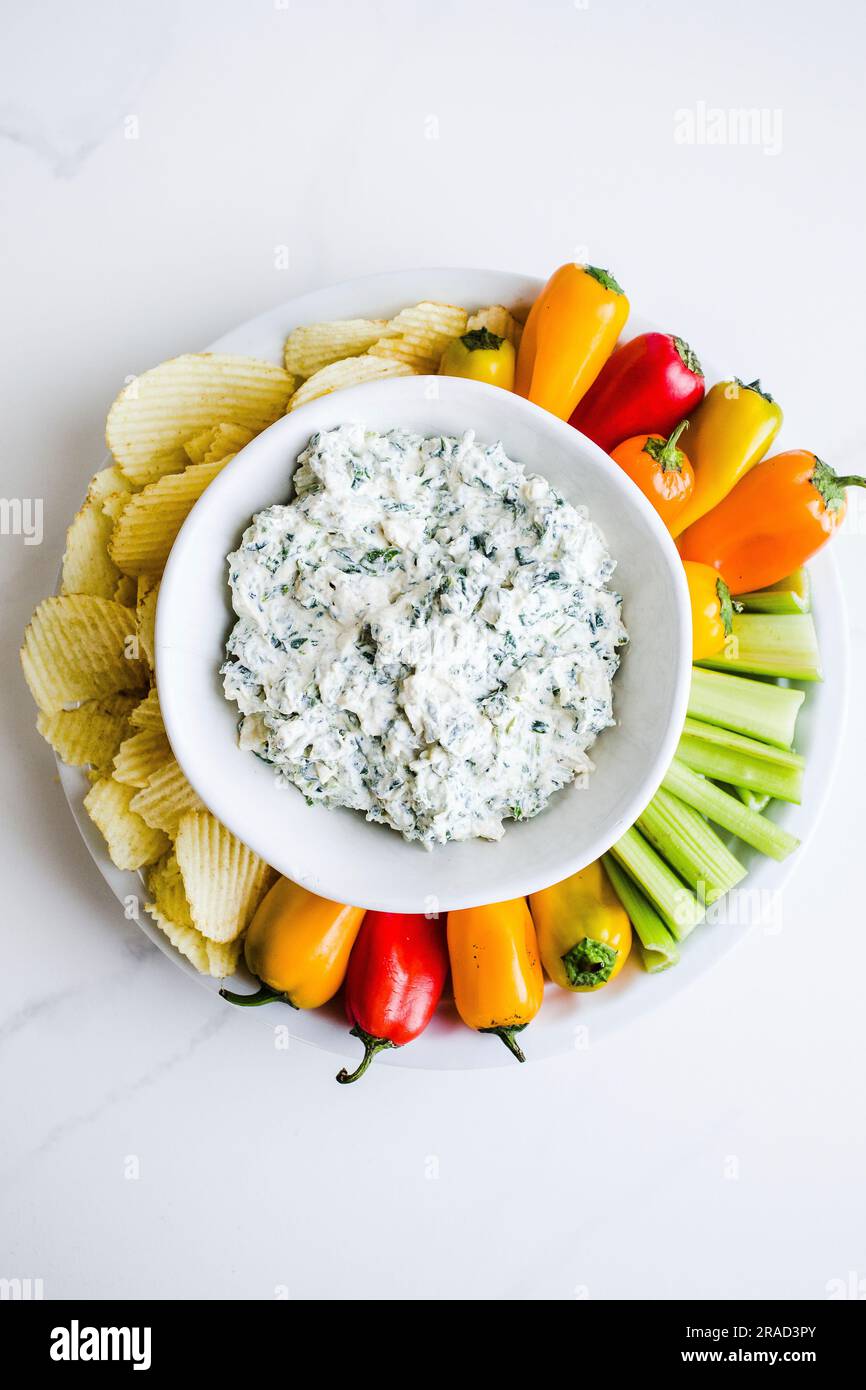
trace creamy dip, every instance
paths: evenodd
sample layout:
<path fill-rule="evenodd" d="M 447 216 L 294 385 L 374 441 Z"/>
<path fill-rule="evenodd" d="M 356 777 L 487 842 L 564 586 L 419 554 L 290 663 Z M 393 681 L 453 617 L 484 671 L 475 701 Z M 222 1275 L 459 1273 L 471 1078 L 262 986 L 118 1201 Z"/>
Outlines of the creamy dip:
<path fill-rule="evenodd" d="M 584 508 L 569 505 L 546 481 L 507 457 L 501 444 L 479 444 L 470 430 L 461 438 L 423 436 L 396 429 L 383 435 L 349 423 L 311 437 L 294 475 L 295 500 L 258 512 L 227 563 L 236 619 L 223 669 L 225 694 L 241 708 L 239 739 L 314 803 L 353 808 L 427 846 L 477 837 L 500 839 L 504 820 L 535 817 L 556 791 L 593 770 L 588 750 L 599 733 L 613 723 L 612 682 L 625 634 L 618 595 L 606 588 L 615 564 Z"/>

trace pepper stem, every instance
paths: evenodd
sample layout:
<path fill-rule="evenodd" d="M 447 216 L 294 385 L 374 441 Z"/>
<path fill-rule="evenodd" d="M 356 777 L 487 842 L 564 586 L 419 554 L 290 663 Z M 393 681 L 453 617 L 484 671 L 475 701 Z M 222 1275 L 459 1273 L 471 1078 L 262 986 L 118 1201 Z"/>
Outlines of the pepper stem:
<path fill-rule="evenodd" d="M 686 418 L 675 429 L 666 441 L 661 442 L 660 438 L 652 435 L 648 437 L 643 447 L 643 451 L 648 453 L 654 461 L 660 464 L 663 473 L 670 471 L 681 472 L 684 454 L 677 446 L 680 437 L 689 424 Z"/>
<path fill-rule="evenodd" d="M 243 1007 L 253 1007 L 272 1002 L 279 1001 L 289 1004 L 293 1008 L 297 1007 L 285 992 L 275 990 L 262 982 L 258 991 L 247 994 L 238 994 L 225 989 L 220 989 L 219 994 L 230 1003 Z"/>
<path fill-rule="evenodd" d="M 373 1059 L 380 1051 L 398 1046 L 393 1042 L 386 1039 L 368 1034 L 356 1024 L 350 1029 L 350 1034 L 360 1039 L 364 1047 L 364 1056 L 356 1069 L 351 1074 L 343 1067 L 335 1078 L 341 1084 L 348 1084 L 357 1080 L 365 1073 Z"/>
<path fill-rule="evenodd" d="M 526 1027 L 526 1024 L 507 1026 L 497 1026 L 479 1029 L 478 1032 L 496 1034 L 519 1062 L 523 1063 L 526 1059 L 524 1054 L 517 1042 L 515 1035 Z"/>
<path fill-rule="evenodd" d="M 704 373 L 699 360 L 693 350 L 686 341 L 675 335 L 673 339 L 674 346 L 680 359 L 686 368 L 698 376 L 703 377 Z"/>
<path fill-rule="evenodd" d="M 866 487 L 866 479 L 856 475 L 838 476 L 832 467 L 816 456 L 815 466 L 811 475 L 811 481 L 821 497 L 827 512 L 839 511 L 845 503 L 845 489 L 850 486 Z"/>

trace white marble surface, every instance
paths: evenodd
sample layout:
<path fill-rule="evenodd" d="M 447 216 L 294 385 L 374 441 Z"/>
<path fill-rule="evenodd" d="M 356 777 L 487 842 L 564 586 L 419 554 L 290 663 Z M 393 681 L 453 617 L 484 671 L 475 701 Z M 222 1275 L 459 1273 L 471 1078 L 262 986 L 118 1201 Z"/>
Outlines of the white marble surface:
<path fill-rule="evenodd" d="M 45 498 L 43 545 L 2 536 L 3 908 L 0 1276 L 43 1278 L 47 1297 L 519 1297 L 823 1296 L 865 1279 L 862 1085 L 866 951 L 862 904 L 863 744 L 858 693 L 866 680 L 864 508 L 836 545 L 852 605 L 854 711 L 833 799 L 785 894 L 783 932 L 752 937 L 669 1007 L 614 1038 L 554 1062 L 493 1072 L 432 1074 L 384 1067 L 347 1092 L 333 1084 L 334 1059 L 299 1045 L 283 1053 L 261 1015 L 233 1014 L 183 977 L 127 923 L 92 866 L 61 795 L 14 656 L 28 612 L 53 583 L 65 526 L 101 453 L 102 415 L 126 374 L 211 339 L 234 322 L 307 288 L 365 271 L 410 264 L 489 264 L 540 272 L 575 254 L 614 267 L 641 308 L 747 378 L 760 373 L 786 404 L 787 436 L 851 471 L 863 464 L 863 86 L 855 60 L 866 38 L 863 13 L 847 0 L 647 6 L 620 0 L 403 3 L 371 0 L 38 4 L 5 0 L 0 115 L 4 303 L 2 494 Z M 758 145 L 678 144 L 676 110 L 699 113 L 704 108 L 767 107 Z"/>

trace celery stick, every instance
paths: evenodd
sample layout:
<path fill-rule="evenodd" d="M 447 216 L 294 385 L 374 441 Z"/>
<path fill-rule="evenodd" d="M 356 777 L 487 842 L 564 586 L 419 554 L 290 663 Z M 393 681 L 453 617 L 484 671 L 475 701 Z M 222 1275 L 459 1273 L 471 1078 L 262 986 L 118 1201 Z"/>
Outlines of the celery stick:
<path fill-rule="evenodd" d="M 807 570 L 801 567 L 776 583 L 762 590 L 736 595 L 734 600 L 740 604 L 746 612 L 776 614 L 786 614 L 807 613 L 811 611 L 811 582 Z"/>
<path fill-rule="evenodd" d="M 699 776 L 675 757 L 663 780 L 663 787 L 724 828 L 769 857 L 779 860 L 783 859 L 796 848 L 799 842 L 794 836 L 767 818 L 755 812 L 705 778 Z"/>
<path fill-rule="evenodd" d="M 732 793 L 737 796 L 750 809 L 758 813 L 763 812 L 769 804 L 772 799 L 770 796 L 756 793 L 748 788 L 735 786 L 731 788 Z"/>
<path fill-rule="evenodd" d="M 820 681 L 822 677 L 816 631 L 811 614 L 785 615 L 779 616 L 761 613 L 734 614 L 730 644 L 719 654 L 700 663 L 712 669 L 808 681 Z"/>
<path fill-rule="evenodd" d="M 661 787 L 635 824 L 649 842 L 693 889 L 697 889 L 705 902 L 710 905 L 746 876 L 747 871 L 701 815 Z"/>
<path fill-rule="evenodd" d="M 694 772 L 736 786 L 741 786 L 776 799 L 799 804 L 802 796 L 803 769 L 799 767 L 775 764 L 771 761 L 684 734 L 678 746 L 676 757 Z"/>
<path fill-rule="evenodd" d="M 713 725 L 687 716 L 683 728 L 683 734 L 721 747 L 753 757 L 765 760 L 774 765 L 802 770 L 805 766 L 805 760 L 801 755 L 790 749 L 777 747 L 717 725 Z"/>
<path fill-rule="evenodd" d="M 705 915 L 705 909 L 695 896 L 633 826 L 612 847 L 610 852 L 637 882 L 656 909 L 677 943 L 684 940 Z"/>
<path fill-rule="evenodd" d="M 657 973 L 679 962 L 679 953 L 676 943 L 660 917 L 640 889 L 610 854 L 604 854 L 603 864 L 614 890 L 630 920 L 638 940 L 641 956 L 645 969 L 650 973 Z"/>
<path fill-rule="evenodd" d="M 790 748 L 793 741 L 798 712 L 805 698 L 804 691 L 770 684 L 761 681 L 693 667 L 688 716 L 715 725 L 720 725 L 782 748 Z"/>

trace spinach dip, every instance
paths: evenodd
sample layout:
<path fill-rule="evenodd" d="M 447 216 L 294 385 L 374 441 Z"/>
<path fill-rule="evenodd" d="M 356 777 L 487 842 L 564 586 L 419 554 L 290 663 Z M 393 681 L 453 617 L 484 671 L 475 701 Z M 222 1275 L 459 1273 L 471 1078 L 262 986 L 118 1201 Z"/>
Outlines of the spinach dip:
<path fill-rule="evenodd" d="M 384 435 L 349 423 L 313 436 L 297 462 L 293 501 L 258 512 L 227 562 L 236 621 L 222 671 L 226 696 L 240 708 L 239 743 L 272 765 L 277 777 L 297 787 L 311 803 L 352 808 L 426 846 L 478 837 L 500 839 L 506 819 L 525 820 L 541 811 L 555 792 L 575 781 L 584 786 L 593 766 L 587 752 L 599 733 L 613 723 L 612 684 L 625 634 L 619 596 L 606 587 L 615 565 L 584 508 L 569 505 L 546 481 L 507 457 L 501 444 L 482 445 L 473 437 L 425 437 L 395 428 Z"/>

